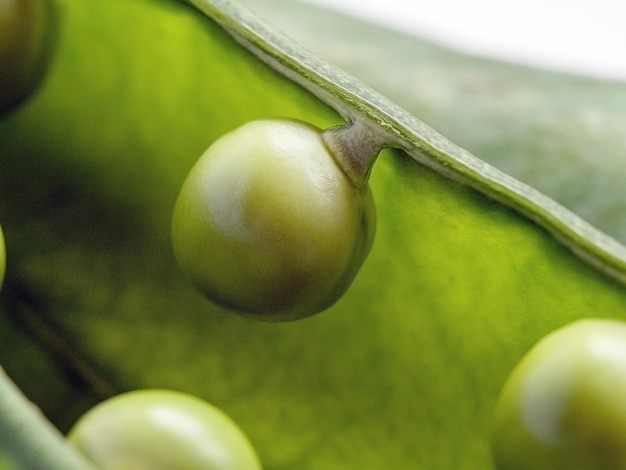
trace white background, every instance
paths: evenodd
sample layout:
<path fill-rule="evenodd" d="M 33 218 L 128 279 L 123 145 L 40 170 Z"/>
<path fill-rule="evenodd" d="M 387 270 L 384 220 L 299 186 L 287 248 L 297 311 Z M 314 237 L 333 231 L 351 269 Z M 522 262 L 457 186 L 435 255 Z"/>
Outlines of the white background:
<path fill-rule="evenodd" d="M 626 0 L 342 0 L 305 0 L 345 12 L 464 51 L 489 57 L 500 58 L 557 70 L 626 81 Z"/>

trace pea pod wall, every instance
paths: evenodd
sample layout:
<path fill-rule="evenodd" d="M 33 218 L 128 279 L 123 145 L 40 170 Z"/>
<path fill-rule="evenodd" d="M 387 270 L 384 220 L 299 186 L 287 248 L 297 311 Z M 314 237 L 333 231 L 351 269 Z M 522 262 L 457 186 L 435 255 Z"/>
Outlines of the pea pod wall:
<path fill-rule="evenodd" d="M 414 114 L 452 140 L 494 166 L 540 190 L 620 241 L 626 241 L 626 197 L 623 192 L 621 176 L 624 172 L 626 143 L 622 130 L 626 124 L 626 84 L 552 72 L 463 55 L 416 38 L 368 24 L 340 14 L 295 1 L 245 0 L 244 2 L 289 35 L 324 59 L 346 70 Z"/>

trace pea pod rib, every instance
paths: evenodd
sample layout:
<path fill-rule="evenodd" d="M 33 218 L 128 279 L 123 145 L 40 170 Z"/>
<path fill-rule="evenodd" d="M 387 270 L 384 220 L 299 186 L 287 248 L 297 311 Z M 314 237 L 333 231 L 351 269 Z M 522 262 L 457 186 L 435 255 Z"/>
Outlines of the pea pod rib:
<path fill-rule="evenodd" d="M 455 144 L 402 108 L 343 71 L 324 62 L 298 45 L 294 41 L 267 25 L 248 10 L 228 0 L 186 0 L 192 5 L 215 21 L 247 49 L 268 65 L 303 87 L 336 110 L 349 121 L 360 120 L 368 124 L 372 131 L 381 135 L 386 147 L 400 149 L 418 162 L 449 178 L 468 186 L 513 209 L 543 228 L 585 262 L 621 283 L 626 285 L 626 247 L 542 193 L 504 173 Z"/>

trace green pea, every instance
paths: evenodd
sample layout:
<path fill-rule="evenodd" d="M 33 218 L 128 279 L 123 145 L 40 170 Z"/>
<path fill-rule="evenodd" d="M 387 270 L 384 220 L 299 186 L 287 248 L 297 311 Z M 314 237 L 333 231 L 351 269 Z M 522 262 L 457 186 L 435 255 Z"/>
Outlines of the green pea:
<path fill-rule="evenodd" d="M 234 421 L 218 408 L 191 395 L 168 390 L 140 390 L 122 394 L 105 401 L 93 408 L 78 420 L 68 435 L 69 441 L 101 470 L 260 470 L 261 466 L 251 443 Z"/>
<path fill-rule="evenodd" d="M 263 120 L 248 123 L 218 139 L 196 163 L 183 185 L 174 210 L 172 232 L 174 252 L 183 271 L 199 290 L 216 303 L 244 314 L 267 320 L 290 320 L 308 316 L 326 309 L 340 298 L 352 282 L 371 247 L 375 228 L 375 214 L 372 195 L 367 185 L 357 188 L 345 175 L 326 146 L 318 129 L 301 122 L 290 120 Z"/>
<path fill-rule="evenodd" d="M 496 407 L 491 443 L 495 466 L 501 470 L 621 470 L 626 469 L 626 324 L 617 321 L 595 319 L 578 321 L 554 332 L 543 339 L 524 357 L 508 379 Z"/>
<path fill-rule="evenodd" d="M 19 105 L 34 89 L 41 80 L 51 47 L 54 18 L 53 8 L 49 0 L 0 0 L 0 116 Z"/>
<path fill-rule="evenodd" d="M 0 286 L 1 286 L 4 279 L 5 272 L 6 266 L 6 254 L 4 238 L 3 233 L 1 227 L 0 228 Z"/>

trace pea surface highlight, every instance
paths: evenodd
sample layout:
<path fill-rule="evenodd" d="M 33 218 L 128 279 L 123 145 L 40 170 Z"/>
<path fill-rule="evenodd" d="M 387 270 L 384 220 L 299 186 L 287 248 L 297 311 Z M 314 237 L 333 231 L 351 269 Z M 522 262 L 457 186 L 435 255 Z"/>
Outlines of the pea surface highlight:
<path fill-rule="evenodd" d="M 169 390 L 138 390 L 116 396 L 97 405 L 79 419 L 68 435 L 69 441 L 101 470 L 260 470 L 261 466 L 251 443 L 234 421 L 218 408 L 193 396 Z"/>
<path fill-rule="evenodd" d="M 263 120 L 248 123 L 218 139 L 196 163 L 183 185 L 174 210 L 172 232 L 174 252 L 183 271 L 198 289 L 216 303 L 244 314 L 267 320 L 290 320 L 305 317 L 322 311 L 337 301 L 349 286 L 362 264 L 371 246 L 375 228 L 375 215 L 372 196 L 367 185 L 357 188 L 345 175 L 326 146 L 318 129 L 302 122 L 290 120 Z"/>
<path fill-rule="evenodd" d="M 621 470 L 626 469 L 626 324 L 612 320 L 589 319 L 575 322 L 548 335 L 532 348 L 515 369 L 505 385 L 496 408 L 491 442 L 494 461 L 498 470 L 562 470 Z"/>

